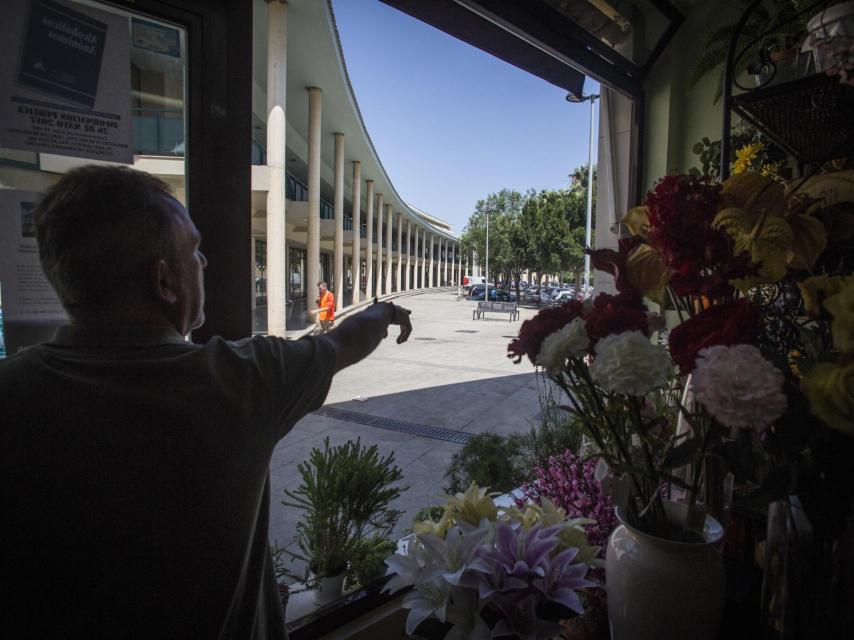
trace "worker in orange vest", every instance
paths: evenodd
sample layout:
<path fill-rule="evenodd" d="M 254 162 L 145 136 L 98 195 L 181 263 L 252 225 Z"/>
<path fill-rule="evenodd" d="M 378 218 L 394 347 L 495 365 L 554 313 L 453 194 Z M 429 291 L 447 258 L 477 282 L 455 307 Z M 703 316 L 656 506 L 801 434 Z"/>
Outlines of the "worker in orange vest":
<path fill-rule="evenodd" d="M 318 297 L 316 302 L 318 307 L 318 322 L 320 326 L 320 333 L 326 333 L 333 327 L 334 321 L 334 313 L 335 305 L 334 294 L 328 290 L 326 281 L 322 281 L 318 283 L 319 292 Z"/>

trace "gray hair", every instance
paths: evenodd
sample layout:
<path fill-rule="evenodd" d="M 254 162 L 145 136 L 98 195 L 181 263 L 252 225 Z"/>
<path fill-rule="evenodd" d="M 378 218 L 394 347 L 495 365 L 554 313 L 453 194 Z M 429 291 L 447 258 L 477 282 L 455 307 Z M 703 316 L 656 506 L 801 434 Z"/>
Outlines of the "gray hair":
<path fill-rule="evenodd" d="M 66 309 L 71 313 L 76 308 L 107 306 L 117 301 L 129 283 L 139 279 L 145 265 L 158 258 L 174 263 L 176 252 L 174 234 L 175 215 L 166 199 L 172 195 L 168 184 L 153 175 L 123 167 L 88 165 L 70 171 L 46 192 L 35 211 L 36 232 L 42 268 Z"/>

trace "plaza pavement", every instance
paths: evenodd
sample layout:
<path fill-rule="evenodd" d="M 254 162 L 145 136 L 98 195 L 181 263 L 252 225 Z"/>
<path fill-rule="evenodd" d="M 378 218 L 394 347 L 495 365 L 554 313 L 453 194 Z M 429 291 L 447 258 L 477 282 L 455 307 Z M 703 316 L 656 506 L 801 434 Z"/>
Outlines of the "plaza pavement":
<path fill-rule="evenodd" d="M 372 355 L 335 376 L 324 407 L 302 419 L 276 447 L 271 462 L 271 507 L 270 540 L 284 546 L 291 544 L 300 515 L 299 510 L 281 505 L 284 488 L 294 489 L 301 483 L 297 467 L 314 447 L 322 448 L 326 436 L 334 446 L 360 437 L 363 445 L 377 445 L 382 456 L 394 452 L 396 464 L 402 469 L 407 490 L 394 506 L 405 511 L 395 532 L 395 538 L 404 535 L 418 509 L 440 503 L 446 466 L 462 444 L 365 425 L 371 417 L 393 419 L 382 424 L 424 425 L 452 432 L 479 433 L 490 430 L 504 435 L 528 429 L 539 412 L 537 382 L 533 367 L 526 359 L 517 365 L 505 356 L 507 344 L 517 333 L 522 321 L 534 315 L 537 310 L 521 308 L 521 319 L 509 323 L 507 314 L 488 314 L 486 319 L 472 320 L 473 301 L 457 300 L 455 292 L 435 290 L 395 300 L 399 304 L 410 309 L 413 332 L 409 342 L 397 346 L 395 327 Z M 329 417 L 329 413 L 337 414 L 340 419 Z"/>

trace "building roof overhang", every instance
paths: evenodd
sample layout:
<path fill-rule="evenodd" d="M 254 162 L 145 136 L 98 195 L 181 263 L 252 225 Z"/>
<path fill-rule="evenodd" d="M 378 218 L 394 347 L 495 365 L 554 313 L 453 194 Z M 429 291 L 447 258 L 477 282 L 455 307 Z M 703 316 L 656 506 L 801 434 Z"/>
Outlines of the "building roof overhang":
<path fill-rule="evenodd" d="M 457 241 L 457 237 L 447 229 L 437 227 L 401 198 L 382 164 L 365 125 L 348 74 L 330 0 L 287 0 L 286 121 L 287 169 L 305 170 L 308 154 L 308 88 L 315 87 L 321 88 L 321 175 L 324 182 L 334 185 L 334 133 L 344 133 L 345 194 L 352 193 L 352 160 L 361 163 L 361 181 L 373 180 L 375 193 L 383 193 L 383 202 L 392 206 L 393 211 L 441 236 Z M 266 36 L 266 5 L 264 0 L 255 0 L 254 73 L 255 92 L 253 103 L 257 125 L 262 131 L 266 116 L 267 55 Z M 365 207 L 366 190 L 363 183 L 361 194 L 363 211 Z"/>
<path fill-rule="evenodd" d="M 553 84 L 580 98 L 586 75 L 632 98 L 637 98 L 641 92 L 643 79 L 674 35 L 684 18 L 669 0 L 635 0 L 619 3 L 601 0 L 433 0 L 381 0 L 381 1 L 500 58 Z M 641 28 L 629 47 L 614 34 L 632 32 L 636 20 L 656 26 L 650 37 Z M 616 6 L 627 5 L 622 16 Z"/>

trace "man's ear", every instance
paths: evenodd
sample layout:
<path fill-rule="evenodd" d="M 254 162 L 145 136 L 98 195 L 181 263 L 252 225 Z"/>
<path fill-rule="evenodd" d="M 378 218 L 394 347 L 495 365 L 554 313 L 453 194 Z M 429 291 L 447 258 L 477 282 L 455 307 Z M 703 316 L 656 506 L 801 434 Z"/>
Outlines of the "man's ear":
<path fill-rule="evenodd" d="M 177 277 L 175 273 L 165 260 L 161 259 L 157 259 L 152 266 L 150 274 L 152 289 L 157 299 L 169 305 L 173 305 L 178 299 Z"/>

